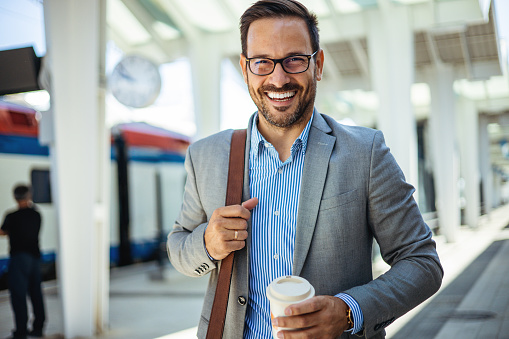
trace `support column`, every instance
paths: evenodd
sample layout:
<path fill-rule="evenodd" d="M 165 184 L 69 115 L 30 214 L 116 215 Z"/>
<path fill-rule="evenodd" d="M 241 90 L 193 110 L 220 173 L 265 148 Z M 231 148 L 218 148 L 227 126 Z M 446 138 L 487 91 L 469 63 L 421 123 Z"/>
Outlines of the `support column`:
<path fill-rule="evenodd" d="M 220 48 L 220 44 L 216 36 L 206 36 L 203 34 L 191 43 L 191 62 L 193 93 L 194 110 L 197 127 L 197 131 L 196 138 L 199 139 L 220 131 L 220 98 L 221 70 L 222 52 Z"/>
<path fill-rule="evenodd" d="M 490 141 L 487 128 L 488 124 L 488 118 L 481 116 L 479 119 L 479 153 L 482 188 L 483 200 L 484 212 L 489 215 L 491 213 L 493 205 L 493 174 L 491 165 L 490 148 Z"/>
<path fill-rule="evenodd" d="M 383 131 L 386 141 L 402 170 L 408 182 L 418 189 L 418 171 L 417 138 L 415 117 L 411 100 L 411 87 L 414 82 L 414 55 L 413 32 L 411 25 L 409 7 L 398 5 L 386 0 L 378 2 L 380 10 L 367 12 L 369 27 L 368 45 L 370 52 L 370 64 L 373 86 L 378 95 L 379 100 L 378 121 L 378 129 Z M 416 201 L 419 194 L 414 194 Z"/>
<path fill-rule="evenodd" d="M 494 171 L 493 176 L 493 208 L 498 208 L 501 204 L 501 193 L 502 177 L 499 171 Z"/>
<path fill-rule="evenodd" d="M 465 98 L 460 98 L 459 103 L 458 118 L 459 126 L 458 131 L 459 135 L 461 156 L 461 169 L 462 175 L 465 181 L 465 188 L 464 193 L 466 202 L 465 211 L 465 223 L 470 227 L 474 228 L 478 226 L 478 220 L 480 213 L 480 197 L 479 144 L 479 122 L 477 109 L 472 101 Z"/>
<path fill-rule="evenodd" d="M 109 140 L 104 117 L 104 87 L 100 90 L 100 73 L 104 66 L 104 49 L 99 46 L 104 43 L 105 14 L 104 2 L 99 0 L 80 1 L 76 0 L 44 0 L 45 23 L 49 66 L 51 77 L 50 93 L 53 116 L 54 143 L 52 150 L 54 178 L 59 226 L 57 258 L 58 281 L 63 313 L 64 336 L 68 338 L 81 337 L 90 337 L 102 331 L 108 321 L 109 251 Z"/>
<path fill-rule="evenodd" d="M 454 72 L 452 68 L 439 63 L 433 70 L 429 72 L 430 77 L 429 82 L 431 97 L 431 108 L 429 120 L 430 124 L 432 151 L 433 149 L 433 163 L 435 182 L 436 201 L 440 232 L 445 235 L 447 242 L 455 242 L 460 223 L 459 189 L 458 185 L 459 179 L 459 168 L 458 153 L 456 148 L 455 117 L 455 94 L 453 90 Z"/>

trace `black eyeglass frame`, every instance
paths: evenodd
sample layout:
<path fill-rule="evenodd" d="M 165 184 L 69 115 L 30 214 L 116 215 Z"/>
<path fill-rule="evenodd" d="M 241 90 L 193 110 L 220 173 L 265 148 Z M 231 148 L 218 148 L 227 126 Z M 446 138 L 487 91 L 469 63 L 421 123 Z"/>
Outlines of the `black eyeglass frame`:
<path fill-rule="evenodd" d="M 253 75 L 264 76 L 269 75 L 273 73 L 278 63 L 280 63 L 284 71 L 289 74 L 298 74 L 306 72 L 309 68 L 311 58 L 313 58 L 319 50 L 316 50 L 315 52 L 310 55 L 300 54 L 293 55 L 283 58 L 277 59 L 257 57 L 249 58 L 246 57 L 246 61 L 247 67 Z M 288 72 L 285 68 L 283 62 L 285 60 L 294 57 L 307 57 L 308 61 L 308 63 L 306 69 L 302 71 L 296 72 Z M 266 74 L 258 74 L 252 71 L 251 67 L 250 66 L 250 61 L 254 59 L 264 59 L 269 60 L 273 62 L 273 67 L 272 71 Z"/>

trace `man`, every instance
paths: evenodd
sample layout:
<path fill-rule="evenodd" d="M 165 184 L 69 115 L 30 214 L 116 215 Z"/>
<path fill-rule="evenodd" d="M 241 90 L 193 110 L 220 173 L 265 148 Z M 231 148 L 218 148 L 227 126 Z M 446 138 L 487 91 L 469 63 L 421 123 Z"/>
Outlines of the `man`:
<path fill-rule="evenodd" d="M 187 179 L 181 212 L 168 239 L 168 251 L 171 262 L 180 272 L 192 276 L 211 274 L 198 330 L 199 339 L 206 335 L 221 260 L 231 252 L 236 251 L 223 338 L 271 338 L 271 325 L 295 329 L 278 331 L 279 338 L 347 338 L 355 334 L 371 338 L 385 338 L 385 327 L 437 291 L 443 275 L 430 230 L 424 222 L 412 195 L 415 189 L 404 181 L 403 174 L 386 146 L 381 132 L 361 127 L 342 126 L 329 117 L 314 110 L 316 85 L 322 76 L 324 54 L 319 45 L 317 19 L 295 0 L 268 0 L 257 2 L 244 13 L 241 20 L 242 53 L 240 63 L 245 81 L 258 110 L 250 119 L 246 144 L 246 165 L 242 205 L 224 207 L 231 131 L 224 131 L 191 145 L 186 158 Z M 316 296 L 286 309 L 286 317 L 271 319 L 265 288 L 275 277 L 294 274 L 305 278 L 315 287 Z M 387 273 L 373 280 L 371 262 L 373 236 L 379 244 L 383 258 L 392 267 Z"/>
<path fill-rule="evenodd" d="M 45 313 L 43 297 L 41 289 L 39 234 L 41 226 L 41 217 L 38 211 L 33 207 L 29 186 L 19 185 L 14 188 L 14 198 L 18 205 L 18 209 L 6 215 L 0 231 L 0 235 L 5 235 L 9 236 L 10 252 L 10 259 L 8 269 L 8 284 L 16 328 L 13 334 L 13 338 L 26 338 L 27 334 L 36 337 L 42 337 L 45 318 Z M 28 314 L 26 296 L 30 296 L 34 315 L 34 319 L 31 331 L 27 333 Z"/>

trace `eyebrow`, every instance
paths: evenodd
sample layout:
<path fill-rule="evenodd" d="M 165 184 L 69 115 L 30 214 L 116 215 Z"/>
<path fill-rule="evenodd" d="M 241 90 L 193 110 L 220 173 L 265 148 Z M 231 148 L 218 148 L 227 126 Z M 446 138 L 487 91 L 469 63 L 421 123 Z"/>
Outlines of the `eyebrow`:
<path fill-rule="evenodd" d="M 258 54 L 260 55 L 255 55 L 251 57 L 247 57 L 248 59 L 259 58 L 266 58 L 275 59 L 279 59 L 281 58 L 273 58 L 271 57 L 267 54 Z M 291 52 L 282 58 L 281 59 L 283 59 L 291 56 L 298 55 L 310 55 L 303 52 Z"/>

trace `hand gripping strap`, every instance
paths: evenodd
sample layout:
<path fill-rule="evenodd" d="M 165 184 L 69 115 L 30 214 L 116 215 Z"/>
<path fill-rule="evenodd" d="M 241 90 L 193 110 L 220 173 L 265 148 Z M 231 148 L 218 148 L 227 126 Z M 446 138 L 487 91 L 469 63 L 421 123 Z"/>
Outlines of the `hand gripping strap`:
<path fill-rule="evenodd" d="M 221 263 L 215 295 L 213 304 L 206 339 L 218 339 L 222 338 L 224 327 L 232 272 L 234 259 L 234 252 L 231 252 L 227 257 L 223 259 Z M 234 130 L 232 137 L 230 151 L 228 180 L 225 206 L 241 204 L 242 200 L 242 196 L 244 169 L 244 155 L 247 130 Z"/>

